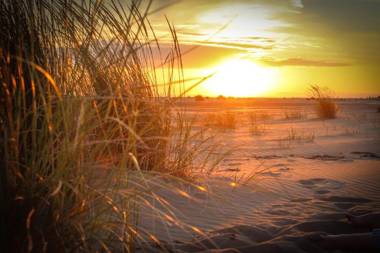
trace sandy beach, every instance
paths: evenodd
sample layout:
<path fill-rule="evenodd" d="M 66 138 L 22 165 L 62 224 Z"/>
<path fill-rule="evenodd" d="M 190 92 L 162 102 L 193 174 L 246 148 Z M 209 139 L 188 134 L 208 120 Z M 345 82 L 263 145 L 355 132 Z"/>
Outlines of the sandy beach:
<path fill-rule="evenodd" d="M 367 231 L 371 229 L 356 228 L 346 220 L 345 214 L 349 213 L 357 215 L 380 210 L 380 116 L 375 109 L 377 104 L 370 101 L 350 100 L 338 101 L 340 112 L 338 119 L 326 120 L 317 119 L 314 113 L 313 101 L 292 99 L 252 100 L 242 101 L 218 101 L 186 102 L 186 114 L 201 117 L 210 113 L 235 113 L 238 120 L 234 129 L 212 129 L 216 134 L 216 141 L 223 144 L 222 149 L 232 148 L 233 152 L 225 158 L 217 169 L 210 177 L 201 178 L 192 185 L 181 183 L 175 183 L 175 187 L 166 187 L 155 177 L 147 181 L 158 195 L 167 201 L 163 204 L 153 200 L 155 211 L 150 207 L 142 207 L 139 225 L 160 241 L 160 247 L 145 249 L 146 252 L 170 250 L 176 252 L 340 252 L 327 249 L 318 240 L 320 234 L 341 234 Z M 249 129 L 248 114 L 271 115 L 259 120 L 264 132 L 254 135 Z M 286 112 L 302 112 L 295 118 L 286 118 Z M 289 137 L 289 132 L 297 137 Z"/>
<path fill-rule="evenodd" d="M 380 87 L 379 83 L 380 55 L 380 0 L 241 0 L 235 1 L 171 0 L 0 0 L 0 253 L 95 253 L 99 252 L 116 253 L 233 253 L 357 253 L 380 252 Z"/>

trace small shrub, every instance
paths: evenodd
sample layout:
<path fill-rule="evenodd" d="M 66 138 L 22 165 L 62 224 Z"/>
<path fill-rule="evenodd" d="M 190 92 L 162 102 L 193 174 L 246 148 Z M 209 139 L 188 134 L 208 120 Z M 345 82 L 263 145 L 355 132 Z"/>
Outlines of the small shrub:
<path fill-rule="evenodd" d="M 204 120 L 204 125 L 208 127 L 216 128 L 221 129 L 234 129 L 236 126 L 236 119 L 235 114 L 234 114 L 230 112 L 226 112 L 222 113 L 213 113 L 206 116 Z"/>
<path fill-rule="evenodd" d="M 317 86 L 311 86 L 311 92 L 317 103 L 316 106 L 316 112 L 319 118 L 326 119 L 332 119 L 336 118 L 338 110 L 338 107 L 330 95 L 331 92 L 327 89 L 322 89 L 321 87 Z"/>
<path fill-rule="evenodd" d="M 195 101 L 204 101 L 205 100 L 203 96 L 199 95 L 197 95 L 194 97 Z"/>

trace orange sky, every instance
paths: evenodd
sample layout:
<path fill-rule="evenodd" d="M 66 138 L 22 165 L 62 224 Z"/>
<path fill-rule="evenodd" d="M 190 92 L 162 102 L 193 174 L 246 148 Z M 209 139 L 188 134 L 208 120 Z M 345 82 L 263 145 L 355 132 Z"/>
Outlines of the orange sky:
<path fill-rule="evenodd" d="M 157 35 L 163 43 L 170 43 L 170 38 L 165 17 L 175 26 L 182 51 L 197 47 L 183 57 L 185 78 L 201 77 L 210 74 L 215 74 L 211 78 L 192 90 L 189 95 L 201 94 L 208 96 L 216 96 L 220 94 L 227 96 L 260 96 L 281 97 L 306 96 L 308 88 L 312 83 L 328 87 L 341 97 L 380 95 L 380 84 L 378 76 L 380 64 L 380 0 L 258 0 L 234 1 L 196 0 L 176 1 L 155 1 L 152 9 L 169 4 L 169 6 L 151 16 L 150 21 Z"/>

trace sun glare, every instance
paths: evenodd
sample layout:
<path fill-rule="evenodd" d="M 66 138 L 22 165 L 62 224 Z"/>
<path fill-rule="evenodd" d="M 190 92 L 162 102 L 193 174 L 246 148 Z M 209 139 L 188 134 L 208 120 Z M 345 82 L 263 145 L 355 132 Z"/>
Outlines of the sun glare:
<path fill-rule="evenodd" d="M 227 61 L 211 70 L 215 74 L 203 84 L 204 89 L 211 95 L 217 96 L 218 95 L 238 97 L 248 97 L 265 95 L 266 93 L 274 88 L 276 82 L 277 74 L 275 70 L 271 68 L 266 68 L 256 64 L 250 60 L 240 59 L 233 59 Z"/>

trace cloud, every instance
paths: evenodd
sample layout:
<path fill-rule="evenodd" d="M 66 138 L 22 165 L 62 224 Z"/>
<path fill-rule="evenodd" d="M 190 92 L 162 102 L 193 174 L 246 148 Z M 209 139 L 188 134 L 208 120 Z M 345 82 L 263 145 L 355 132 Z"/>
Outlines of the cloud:
<path fill-rule="evenodd" d="M 244 49 L 233 48 L 229 48 L 217 46 L 204 45 L 184 44 L 180 44 L 180 49 L 182 54 L 182 60 L 184 68 L 207 68 L 227 58 L 235 57 L 236 56 L 248 52 Z M 160 55 L 158 49 L 154 47 L 152 48 L 153 56 L 158 62 L 166 57 L 172 50 L 172 45 L 168 43 L 160 43 Z"/>
<path fill-rule="evenodd" d="M 302 2 L 302 0 L 291 0 L 292 5 L 295 7 L 299 8 L 303 8 L 304 6 Z"/>
<path fill-rule="evenodd" d="M 244 39 L 249 40 L 253 40 L 265 42 L 270 43 L 274 43 L 275 41 L 274 39 L 266 37 L 252 36 L 249 36 L 245 37 L 241 37 Z"/>
<path fill-rule="evenodd" d="M 274 46 L 272 45 L 260 45 L 251 43 L 233 42 L 221 42 L 205 41 L 207 42 L 202 42 L 203 45 L 220 47 L 225 48 L 232 48 L 242 50 L 247 50 L 258 49 L 269 50 L 273 49 Z"/>
<path fill-rule="evenodd" d="M 307 27 L 319 25 L 323 27 L 324 32 L 328 31 L 332 33 L 340 32 L 341 33 L 353 33 L 376 32 L 380 32 L 380 17 L 379 13 L 380 7 L 380 1 L 376 0 L 346 0 L 342 1 L 332 0 L 304 0 L 302 1 L 292 1 L 293 3 L 297 2 L 301 3 L 303 7 L 300 15 L 294 15 L 294 13 L 284 12 L 278 14 L 274 17 L 288 22 L 294 25 L 299 25 L 299 29 L 303 31 L 305 26 Z"/>
<path fill-rule="evenodd" d="M 350 66 L 351 64 L 343 62 L 335 62 L 320 60 L 314 60 L 299 58 L 291 58 L 278 60 L 274 59 L 267 58 L 265 59 L 261 59 L 262 63 L 267 65 L 276 67 L 293 66 L 315 67 L 343 67 Z"/>

